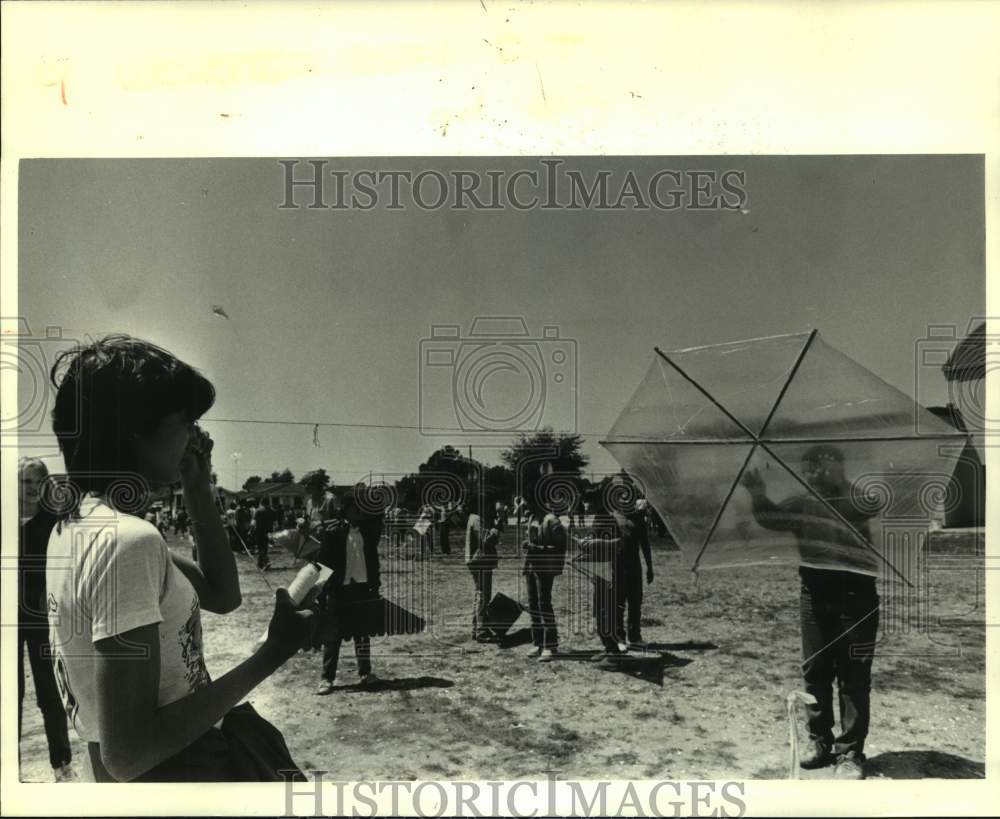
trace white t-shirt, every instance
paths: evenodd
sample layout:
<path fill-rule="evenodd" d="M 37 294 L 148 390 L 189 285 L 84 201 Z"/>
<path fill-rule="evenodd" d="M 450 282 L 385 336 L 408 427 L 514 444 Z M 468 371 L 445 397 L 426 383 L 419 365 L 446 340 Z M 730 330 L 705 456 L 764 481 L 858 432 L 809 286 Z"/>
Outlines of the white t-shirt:
<path fill-rule="evenodd" d="M 153 525 L 135 516 L 119 513 L 94 495 L 82 500 L 79 516 L 55 526 L 48 542 L 46 581 L 50 635 L 56 678 L 66 712 L 82 740 L 100 742 L 97 730 L 96 654 L 92 643 L 142 626 L 159 623 L 160 671 L 158 705 L 163 706 L 184 697 L 210 682 L 203 655 L 199 599 L 192 585 L 174 564 L 164 540 Z"/>
<path fill-rule="evenodd" d="M 351 526 L 347 539 L 344 578 L 344 584 L 356 582 L 365 584 L 368 580 L 363 545 L 363 540 L 358 530 Z"/>

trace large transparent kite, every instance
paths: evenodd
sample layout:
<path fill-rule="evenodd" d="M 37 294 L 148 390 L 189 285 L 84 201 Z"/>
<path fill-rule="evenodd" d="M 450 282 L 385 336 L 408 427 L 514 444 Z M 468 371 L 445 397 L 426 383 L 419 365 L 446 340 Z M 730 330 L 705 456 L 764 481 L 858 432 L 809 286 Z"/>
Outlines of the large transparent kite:
<path fill-rule="evenodd" d="M 645 377 L 602 444 L 640 484 L 694 570 L 760 564 L 793 564 L 879 576 L 886 573 L 910 582 L 903 558 L 887 525 L 927 526 L 931 510 L 954 490 L 951 472 L 967 437 L 844 354 L 824 343 L 814 331 L 665 352 L 659 349 Z M 830 491 L 830 476 L 840 470 L 842 492 Z M 816 472 L 829 468 L 824 484 L 818 489 Z"/>

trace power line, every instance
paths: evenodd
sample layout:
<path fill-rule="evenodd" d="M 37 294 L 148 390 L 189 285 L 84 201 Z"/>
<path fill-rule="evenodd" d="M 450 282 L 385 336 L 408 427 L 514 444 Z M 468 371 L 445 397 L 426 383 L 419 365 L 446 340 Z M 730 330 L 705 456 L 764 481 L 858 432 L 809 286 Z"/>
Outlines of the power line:
<path fill-rule="evenodd" d="M 202 418 L 200 422 L 207 423 L 228 423 L 305 426 L 312 427 L 341 427 L 444 432 L 453 432 L 458 434 L 477 435 L 477 432 L 459 428 L 434 427 L 422 426 L 363 423 L 298 421 L 275 419 Z M 606 433 L 575 432 L 569 433 L 585 437 L 603 437 Z M 500 431 L 493 431 L 485 430 L 485 434 L 499 434 Z M 511 435 L 520 434 L 520 431 L 510 431 Z"/>

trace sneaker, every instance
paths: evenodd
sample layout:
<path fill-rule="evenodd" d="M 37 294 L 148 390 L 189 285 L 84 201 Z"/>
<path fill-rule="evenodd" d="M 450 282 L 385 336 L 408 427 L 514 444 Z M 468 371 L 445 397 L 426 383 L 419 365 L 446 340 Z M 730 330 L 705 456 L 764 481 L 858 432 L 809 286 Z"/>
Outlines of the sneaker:
<path fill-rule="evenodd" d="M 374 673 L 370 672 L 369 673 L 361 676 L 360 683 L 362 687 L 370 688 L 380 683 L 381 681 Z"/>
<path fill-rule="evenodd" d="M 618 642 L 618 648 L 619 652 L 623 654 L 628 653 L 630 647 L 628 643 L 622 642 Z"/>
<path fill-rule="evenodd" d="M 335 690 L 334 682 L 330 680 L 322 680 L 316 690 L 317 695 L 330 695 Z"/>
<path fill-rule="evenodd" d="M 552 662 L 555 658 L 555 653 L 554 649 L 550 649 L 546 648 L 541 651 L 538 656 L 538 662 Z"/>
<path fill-rule="evenodd" d="M 810 740 L 808 745 L 804 752 L 800 757 L 799 766 L 806 770 L 822 768 L 832 763 L 835 760 L 831 753 L 830 746 L 825 742 L 818 740 Z"/>
<path fill-rule="evenodd" d="M 75 782 L 79 780 L 79 777 L 73 768 L 71 763 L 67 763 L 59 767 L 53 769 L 54 781 L 58 783 Z"/>
<path fill-rule="evenodd" d="M 494 634 L 487 632 L 482 632 L 473 636 L 473 640 L 478 643 L 487 644 L 499 642 L 499 638 Z"/>
<path fill-rule="evenodd" d="M 540 656 L 542 649 L 538 646 L 533 646 L 531 650 L 526 653 L 527 658 L 536 658 Z"/>
<path fill-rule="evenodd" d="M 863 757 L 855 752 L 851 751 L 838 757 L 834 773 L 834 778 L 850 780 L 861 780 L 865 779 L 865 774 L 863 766 Z"/>

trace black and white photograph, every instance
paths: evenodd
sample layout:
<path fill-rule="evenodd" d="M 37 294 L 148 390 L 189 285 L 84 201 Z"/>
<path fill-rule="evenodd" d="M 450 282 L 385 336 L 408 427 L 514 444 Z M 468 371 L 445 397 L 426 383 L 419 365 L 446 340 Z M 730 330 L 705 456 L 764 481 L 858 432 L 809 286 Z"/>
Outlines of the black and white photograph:
<path fill-rule="evenodd" d="M 2 310 L 4 518 L 12 521 L 16 467 L 17 552 L 4 523 L 4 737 L 17 682 L 17 762 L 5 751 L 6 780 L 55 787 L 63 804 L 82 783 L 272 783 L 274 802 L 244 808 L 296 815 L 516 815 L 522 797 L 542 815 L 752 815 L 751 783 L 793 783 L 801 811 L 841 812 L 815 796 L 848 781 L 987 784 L 987 599 L 987 461 L 997 424 L 986 400 L 1000 346 L 987 301 L 989 161 L 982 151 L 662 152 L 460 150 L 450 154 L 274 152 L 240 156 L 17 156 L 15 310 Z M 76 89 L 61 78 L 46 88 L 65 107 Z M 517 15 L 519 7 L 483 2 L 479 15 Z M 555 94 L 539 69 L 536 104 Z"/>

